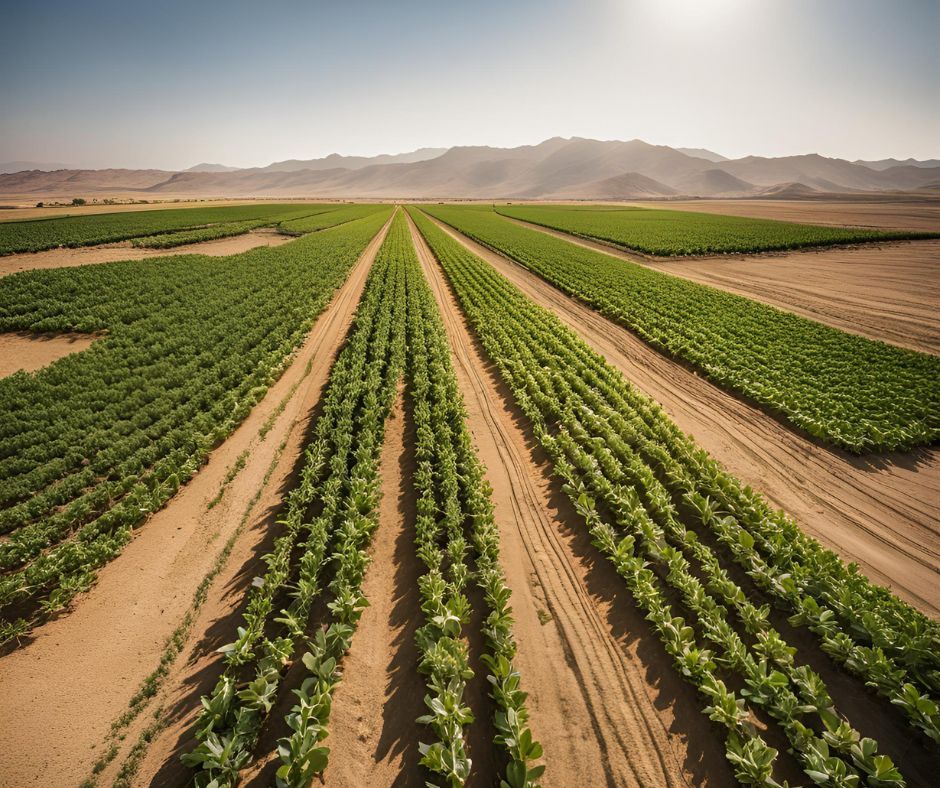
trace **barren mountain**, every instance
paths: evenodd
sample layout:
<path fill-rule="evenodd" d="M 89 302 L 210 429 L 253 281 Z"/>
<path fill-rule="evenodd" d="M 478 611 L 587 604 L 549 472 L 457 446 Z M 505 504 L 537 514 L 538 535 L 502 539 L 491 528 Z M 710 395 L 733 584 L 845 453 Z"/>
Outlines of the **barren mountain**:
<path fill-rule="evenodd" d="M 300 160 L 294 159 L 276 162 L 259 169 L 269 171 L 327 170 L 341 168 L 352 170 L 360 169 L 369 165 L 400 163 L 412 163 L 434 158 L 446 152 L 448 148 L 423 148 L 407 153 L 390 155 L 384 154 L 371 157 L 349 156 L 333 154 L 321 159 Z"/>
<path fill-rule="evenodd" d="M 920 161 L 912 158 L 901 160 L 891 158 L 873 161 L 855 160 L 854 164 L 860 164 L 875 170 L 885 170 L 896 166 L 931 167 L 940 167 L 940 159 L 933 159 Z"/>
<path fill-rule="evenodd" d="M 744 197 L 771 194 L 808 196 L 819 193 L 859 194 L 892 191 L 919 192 L 940 181 L 940 167 L 927 162 L 878 162 L 882 167 L 812 154 L 774 158 L 751 156 L 727 161 L 704 149 L 676 149 L 639 141 L 607 141 L 555 137 L 536 145 L 507 148 L 464 146 L 443 150 L 427 148 L 404 154 L 363 157 L 328 156 L 322 159 L 281 161 L 265 167 L 228 171 L 216 165 L 200 165 L 184 172 L 153 170 L 68 170 L 0 175 L 0 195 L 104 196 L 119 193 L 139 193 L 143 198 L 167 196 L 385 198 L 627 199 L 688 196 L 711 197 Z"/>
<path fill-rule="evenodd" d="M 187 169 L 186 172 L 230 172 L 239 170 L 241 168 L 215 163 L 201 163 Z"/>
<path fill-rule="evenodd" d="M 722 155 L 707 149 L 701 148 L 691 148 L 677 147 L 676 150 L 689 156 L 705 159 L 709 161 L 716 162 L 728 161 L 728 158 Z"/>

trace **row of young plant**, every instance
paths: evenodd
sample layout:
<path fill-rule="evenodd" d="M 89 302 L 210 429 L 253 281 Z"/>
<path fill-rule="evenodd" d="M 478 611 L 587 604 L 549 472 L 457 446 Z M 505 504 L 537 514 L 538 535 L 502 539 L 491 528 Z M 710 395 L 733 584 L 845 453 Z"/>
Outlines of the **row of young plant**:
<path fill-rule="evenodd" d="M 857 227 L 820 226 L 756 218 L 717 215 L 688 211 L 632 207 L 605 207 L 534 205 L 494 206 L 498 213 L 573 234 L 613 244 L 628 249 L 661 256 L 751 253 L 825 246 L 937 237 L 938 233 L 870 229 Z"/>
<path fill-rule="evenodd" d="M 95 570 L 119 552 L 135 528 L 194 474 L 212 448 L 236 427 L 288 364 L 292 353 L 361 253 L 390 214 L 386 211 L 275 248 L 258 249 L 220 261 L 206 258 L 178 257 L 22 273 L 0 280 L 0 330 L 107 332 L 86 351 L 68 356 L 34 374 L 19 373 L 0 380 L 0 532 L 10 534 L 0 545 L 0 641 L 20 635 L 43 610 L 59 608 L 93 580 Z M 28 602 L 27 613 L 8 614 Z"/>
<path fill-rule="evenodd" d="M 742 783 L 772 784 L 775 753 L 751 726 L 749 709 L 758 709 L 777 721 L 806 774 L 817 784 L 903 785 L 899 769 L 837 711 L 820 676 L 794 659 L 794 651 L 768 620 L 769 606 L 756 606 L 719 559 L 757 556 L 759 534 L 777 528 L 798 531 L 783 515 L 773 514 L 757 494 L 744 490 L 709 459 L 702 474 L 703 453 L 675 427 L 655 404 L 643 397 L 550 314 L 531 303 L 500 276 L 420 214 L 414 217 L 444 268 L 471 323 L 523 408 L 601 550 L 614 562 L 684 677 L 712 701 L 706 712 L 725 728 L 727 755 Z M 841 578 L 843 598 L 857 616 L 887 618 L 913 638 L 917 633 L 937 644 L 937 626 L 875 586 L 800 533 L 770 577 L 799 591 L 802 599 L 816 599 L 833 590 L 830 582 Z M 723 553 L 706 545 L 722 543 L 703 528 L 685 528 L 683 520 L 699 523 L 696 504 L 707 502 L 715 484 L 748 500 L 748 505 L 720 509 L 726 532 L 734 527 L 732 545 Z M 915 692 L 922 713 L 908 713 L 911 726 L 933 738 L 935 702 L 908 683 L 906 692 Z M 833 567 L 821 586 L 813 582 L 810 559 Z M 920 651 L 917 675 L 931 676 L 937 658 Z M 852 646 L 881 656 L 894 672 L 905 670 L 876 646 Z M 723 671 L 743 686 L 733 693 L 718 675 Z M 844 636 L 864 640 L 865 635 L 845 622 Z M 679 600 L 688 616 L 677 616 L 669 600 Z M 876 686 L 882 674 L 865 672 L 863 678 Z"/>
<path fill-rule="evenodd" d="M 285 222 L 327 213 L 336 209 L 337 205 L 322 205 L 297 208 L 270 216 L 240 221 L 216 223 L 208 226 L 133 238 L 131 242 L 132 246 L 142 248 L 165 249 L 245 234 L 261 227 L 270 227 Z M 346 220 L 342 219 L 335 224 Z"/>
<path fill-rule="evenodd" d="M 32 252 L 59 247 L 79 247 L 129 240 L 133 238 L 173 232 L 216 224 L 273 218 L 299 210 L 297 203 L 255 203 L 246 205 L 159 209 L 88 214 L 75 216 L 56 216 L 38 219 L 0 223 L 0 255 L 22 252 Z"/>
<path fill-rule="evenodd" d="M 223 648 L 226 666 L 213 692 L 204 699 L 195 732 L 199 745 L 182 759 L 196 770 L 196 785 L 235 785 L 240 771 L 251 762 L 262 725 L 278 697 L 284 674 L 299 658 L 306 669 L 306 677 L 295 693 L 298 701 L 286 718 L 292 734 L 279 742 L 278 786 L 305 786 L 326 767 L 329 749 L 322 744 L 327 732 L 333 690 L 340 679 L 340 664 L 366 603 L 360 587 L 368 561 L 366 549 L 376 524 L 379 487 L 378 465 L 385 425 L 402 373 L 405 350 L 405 290 L 400 268 L 385 242 L 368 279 L 349 338 L 332 368 L 323 406 L 305 457 L 299 485 L 288 494 L 286 510 L 273 550 L 263 558 L 268 571 L 254 582 L 236 640 Z M 311 606 L 320 597 L 327 598 L 328 621 L 311 636 Z"/>
<path fill-rule="evenodd" d="M 466 682 L 474 675 L 463 630 L 470 620 L 471 607 L 466 588 L 474 582 L 479 588 L 488 613 L 483 628 L 485 652 L 482 656 L 494 706 L 495 743 L 506 765 L 501 784 L 510 788 L 536 786 L 545 766 L 536 763 L 543 753 L 527 725 L 528 715 L 520 675 L 514 664 L 516 644 L 512 631 L 510 592 L 499 564 L 499 534 L 494 518 L 490 491 L 467 428 L 465 410 L 451 361 L 448 340 L 434 299 L 422 273 L 403 216 L 396 227 L 408 278 L 409 318 L 409 348 L 406 388 L 411 397 L 416 435 L 416 469 L 414 479 L 417 495 L 416 552 L 427 570 L 419 582 L 423 623 L 416 635 L 422 657 L 420 668 L 427 676 L 427 715 L 421 718 L 434 734 L 434 742 L 421 745 L 422 764 L 451 787 L 462 785 L 470 774 L 471 762 L 466 749 L 465 729 L 474 719 L 463 698 Z"/>
<path fill-rule="evenodd" d="M 376 204 L 345 204 L 347 205 L 331 206 L 329 211 L 312 213 L 303 217 L 280 221 L 277 226 L 279 233 L 290 235 L 302 235 L 368 216 L 377 212 L 383 212 L 388 210 L 387 206 Z"/>
<path fill-rule="evenodd" d="M 514 260 L 631 331 L 660 352 L 687 363 L 719 385 L 779 413 L 806 433 L 858 453 L 905 449 L 939 440 L 940 428 L 940 357 L 908 350 L 845 332 L 758 302 L 597 252 L 511 221 L 484 207 L 428 206 L 428 212 L 482 244 Z"/>
<path fill-rule="evenodd" d="M 263 218 L 237 222 L 218 223 L 210 226 L 142 237 L 131 239 L 132 246 L 163 249 L 245 234 L 259 228 L 276 226 L 279 232 L 286 235 L 298 236 L 335 226 L 386 210 L 382 205 L 352 205 L 344 206 L 327 204 L 316 207 L 310 206 Z"/>
<path fill-rule="evenodd" d="M 327 738 L 333 691 L 341 675 L 341 662 L 366 604 L 360 588 L 369 559 L 366 550 L 377 521 L 380 455 L 385 422 L 404 371 L 405 389 L 413 400 L 419 464 L 413 481 L 420 496 L 415 550 L 429 568 L 419 585 L 426 622 L 416 636 L 423 657 L 417 668 L 428 674 L 427 722 L 438 740 L 422 747 L 422 764 L 449 785 L 462 785 L 471 772 L 463 731 L 473 718 L 462 699 L 465 681 L 473 675 L 462 629 L 469 619 L 470 604 L 462 590 L 473 580 L 481 587 L 488 611 L 484 632 L 498 746 L 506 763 L 504 786 L 527 788 L 536 785 L 543 768 L 533 763 L 542 753 L 528 728 L 525 698 L 513 661 L 515 653 L 509 595 L 499 564 L 498 535 L 482 470 L 469 438 L 439 316 L 416 260 L 405 220 L 401 214 L 393 222 L 370 276 L 348 341 L 334 365 L 297 487 L 289 495 L 274 548 L 264 559 L 268 571 L 253 583 L 236 640 L 223 648 L 224 670 L 212 693 L 204 698 L 196 726 L 197 747 L 182 759 L 196 770 L 196 785 L 234 785 L 254 757 L 259 734 L 283 687 L 283 678 L 292 665 L 301 660 L 307 673 L 285 722 L 293 733 L 279 741 L 278 786 L 306 786 L 328 766 Z M 319 597 L 326 603 L 327 621 L 315 621 L 310 608 Z"/>

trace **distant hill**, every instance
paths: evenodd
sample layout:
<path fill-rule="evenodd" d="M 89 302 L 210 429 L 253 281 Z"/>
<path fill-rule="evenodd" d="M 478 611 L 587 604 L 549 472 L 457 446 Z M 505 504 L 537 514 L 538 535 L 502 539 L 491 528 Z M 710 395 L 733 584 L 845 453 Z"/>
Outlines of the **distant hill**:
<path fill-rule="evenodd" d="M 676 150 L 689 156 L 705 159 L 714 162 L 720 162 L 727 161 L 728 158 L 712 151 L 702 148 L 689 148 L 677 147 Z"/>
<path fill-rule="evenodd" d="M 401 163 L 412 163 L 435 158 L 446 152 L 448 148 L 422 148 L 412 152 L 392 155 L 384 154 L 371 157 L 344 156 L 337 154 L 331 154 L 325 158 L 305 160 L 289 160 L 273 163 L 260 169 L 266 171 L 324 170 L 340 168 L 355 170 L 371 165 Z"/>
<path fill-rule="evenodd" d="M 60 163 L 39 162 L 29 161 L 13 161 L 0 163 L 0 173 L 14 173 L 33 170 L 46 171 L 46 172 L 63 169 L 68 169 L 68 165 Z"/>
<path fill-rule="evenodd" d="M 931 194 L 940 179 L 940 164 L 890 160 L 862 163 L 810 154 L 798 156 L 727 159 L 704 149 L 677 149 L 636 140 L 625 141 L 554 137 L 538 144 L 507 148 L 462 145 L 448 149 L 426 148 L 407 153 L 369 157 L 331 155 L 320 159 L 280 161 L 264 167 L 238 169 L 204 163 L 181 173 L 158 170 L 61 170 L 53 172 L 31 171 L 0 175 L 0 195 L 64 197 L 130 194 L 145 198 L 188 197 L 274 197 L 383 198 L 630 199 L 646 198 L 779 196 L 803 199 L 828 194 L 871 194 L 889 191 Z"/>
<path fill-rule="evenodd" d="M 200 163 L 184 171 L 189 172 L 233 172 L 238 170 L 241 168 L 213 163 Z"/>
<path fill-rule="evenodd" d="M 877 170 L 885 170 L 889 168 L 897 166 L 930 167 L 940 167 L 940 159 L 922 160 L 918 160 L 911 158 L 904 160 L 890 158 L 874 161 L 856 160 L 855 163 Z"/>

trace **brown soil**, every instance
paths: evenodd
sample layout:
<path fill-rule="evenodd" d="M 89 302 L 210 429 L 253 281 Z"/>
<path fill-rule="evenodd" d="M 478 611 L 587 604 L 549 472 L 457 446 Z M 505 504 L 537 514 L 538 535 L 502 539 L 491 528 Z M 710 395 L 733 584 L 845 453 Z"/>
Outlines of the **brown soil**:
<path fill-rule="evenodd" d="M 202 254 L 212 256 L 224 256 L 240 253 L 261 246 L 279 246 L 296 238 L 271 230 L 257 230 L 246 234 L 185 245 L 169 249 L 151 249 L 134 247 L 128 242 L 89 247 L 61 248 L 38 252 L 9 255 L 0 257 L 0 277 L 22 271 L 76 266 L 119 261 L 136 260 L 190 254 Z"/>
<path fill-rule="evenodd" d="M 816 444 L 772 418 L 665 357 L 630 333 L 521 267 L 440 224 L 449 233 L 487 261 L 536 302 L 551 310 L 639 389 L 661 404 L 677 424 L 737 478 L 763 493 L 770 502 L 793 516 L 804 530 L 849 561 L 855 561 L 871 579 L 886 586 L 934 618 L 940 618 L 940 449 L 930 448 L 873 458 L 861 458 Z"/>
<path fill-rule="evenodd" d="M 760 218 L 824 225 L 852 225 L 868 227 L 930 231 L 940 231 L 940 202 L 934 199 L 904 201 L 887 199 L 882 201 L 816 200 L 795 201 L 791 200 L 704 200 L 635 202 L 629 203 L 646 207 L 683 210 L 736 216 Z"/>
<path fill-rule="evenodd" d="M 27 332 L 0 333 L 0 379 L 20 370 L 31 372 L 40 369 L 65 356 L 87 349 L 99 337 L 87 334 L 31 334 Z"/>
<path fill-rule="evenodd" d="M 419 256 L 444 318 L 474 441 L 487 470 L 501 536 L 502 564 L 511 588 L 518 650 L 517 662 L 528 699 L 532 731 L 546 751 L 545 786 L 732 784 L 719 740 L 713 736 L 694 691 L 677 678 L 655 636 L 631 602 L 621 579 L 598 555 L 528 430 L 521 414 L 472 335 L 429 249 L 412 225 Z"/>
<path fill-rule="evenodd" d="M 17 724 L 0 726 L 1 786 L 77 784 L 90 773 L 112 721 L 121 714 L 146 675 L 156 668 L 166 640 L 190 606 L 193 593 L 243 516 L 250 518 L 224 569 L 215 581 L 192 629 L 198 635 L 184 647 L 154 704 L 165 706 L 169 725 L 155 741 L 143 765 L 146 782 L 166 764 L 177 769 L 179 747 L 185 743 L 200 694 L 211 688 L 217 676 L 215 649 L 230 639 L 245 589 L 257 571 L 288 481 L 302 450 L 307 417 L 319 399 L 333 359 L 346 334 L 372 262 L 388 225 L 373 240 L 315 325 L 286 372 L 227 441 L 211 455 L 206 466 L 159 512 L 152 516 L 120 556 L 100 571 L 98 583 L 78 600 L 72 613 L 40 627 L 26 644 L 0 660 L 0 718 Z M 207 503 L 216 496 L 228 470 L 246 448 L 250 453 L 246 464 L 217 506 L 207 511 Z M 260 428 L 297 383 L 298 389 L 265 438 L 259 437 Z M 130 728 L 122 750 L 132 745 L 151 715 L 146 712 Z M 178 769 L 171 779 L 157 778 L 160 785 L 186 782 Z M 265 477 L 283 442 L 285 447 L 265 487 Z M 123 756 L 116 759 L 102 780 L 112 779 Z"/>
<path fill-rule="evenodd" d="M 418 671 L 418 649 L 414 638 L 421 616 L 417 582 L 422 570 L 414 550 L 415 503 L 412 476 L 414 465 L 414 438 L 412 425 L 406 423 L 403 397 L 399 397 L 385 428 L 385 442 L 381 458 L 382 497 L 377 528 L 369 551 L 372 557 L 362 589 L 370 604 L 361 617 L 352 648 L 343 663 L 343 679 L 334 696 L 329 738 L 330 764 L 323 777 L 327 786 L 369 785 L 423 786 L 425 777 L 419 765 L 418 743 L 425 729 L 415 721 L 426 711 L 423 700 L 426 688 Z"/>
<path fill-rule="evenodd" d="M 652 259 L 614 248 L 604 243 L 585 239 L 530 223 L 512 219 L 517 223 L 590 249 L 757 300 L 846 331 L 922 352 L 940 354 L 940 241 L 919 241 L 843 249 L 839 248 L 774 255 L 712 257 L 686 260 Z"/>
<path fill-rule="evenodd" d="M 419 656 L 414 634 L 421 620 L 417 581 L 423 570 L 415 552 L 414 434 L 413 423 L 406 421 L 403 397 L 399 398 L 387 424 L 381 461 L 382 493 L 378 524 L 370 550 L 372 559 L 362 587 L 370 605 L 364 612 L 343 667 L 344 678 L 334 695 L 330 735 L 325 744 L 331 748 L 330 763 L 323 777 L 327 786 L 424 786 L 426 774 L 419 765 L 418 742 L 430 739 L 427 729 L 415 720 L 427 711 L 422 700 L 427 689 L 417 669 Z"/>

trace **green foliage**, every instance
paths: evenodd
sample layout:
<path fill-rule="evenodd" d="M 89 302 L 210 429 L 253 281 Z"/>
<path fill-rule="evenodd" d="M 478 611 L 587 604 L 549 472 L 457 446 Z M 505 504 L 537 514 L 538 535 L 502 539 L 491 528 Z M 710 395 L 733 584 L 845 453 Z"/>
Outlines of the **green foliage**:
<path fill-rule="evenodd" d="M 818 226 L 763 219 L 749 218 L 664 209 L 630 207 L 510 206 L 495 207 L 501 214 L 577 235 L 606 242 L 629 249 L 660 256 L 748 253 L 895 240 L 936 237 L 940 234 L 908 231 L 890 231 L 851 227 Z"/>
<path fill-rule="evenodd" d="M 334 206 L 327 212 L 314 213 L 304 217 L 282 220 L 277 227 L 283 234 L 298 235 L 314 232 L 346 222 L 362 218 L 378 212 L 387 211 L 389 206 L 361 204 L 351 204 L 347 205 Z"/>
<path fill-rule="evenodd" d="M 908 449 L 940 439 L 940 358 L 856 336 L 746 298 L 689 281 L 606 255 L 513 223 L 486 209 L 432 205 L 427 211 L 499 253 L 503 253 L 631 331 L 658 350 L 689 364 L 719 385 L 775 411 L 809 434 L 856 452 Z"/>
<path fill-rule="evenodd" d="M 22 252 L 33 252 L 62 246 L 75 247 L 122 241 L 134 238 L 203 227 L 215 224 L 259 220 L 278 221 L 286 215 L 297 215 L 298 204 L 274 204 L 254 203 L 246 205 L 130 211 L 61 217 L 52 217 L 23 221 L 0 223 L 0 255 Z M 304 210 L 311 212 L 316 208 L 309 206 Z"/>
<path fill-rule="evenodd" d="M 271 551 L 263 557 L 267 571 L 253 583 L 235 641 L 219 649 L 225 656 L 225 668 L 213 692 L 202 700 L 202 711 L 196 724 L 197 747 L 182 759 L 197 770 L 197 785 L 230 778 L 212 755 L 219 739 L 228 742 L 227 757 L 241 768 L 250 763 L 262 725 L 282 687 L 282 677 L 290 665 L 301 661 L 308 675 L 294 694 L 297 701 L 285 718 L 290 734 L 278 742 L 277 786 L 306 787 L 328 764 L 329 748 L 325 746 L 333 691 L 341 678 L 341 664 L 366 603 L 360 588 L 369 559 L 366 551 L 376 523 L 379 481 L 378 465 L 385 425 L 403 371 L 405 348 L 405 301 L 401 273 L 386 241 L 368 278 L 348 340 L 332 367 L 320 415 L 315 422 L 296 486 L 287 494 L 279 532 Z M 311 605 L 325 594 L 328 623 L 315 631 L 310 624 Z M 343 227 L 309 237 L 328 243 L 343 232 Z M 241 691 L 233 694 L 232 686 L 240 676 L 253 676 Z M 364 221 L 375 230 L 387 211 Z M 290 601 L 278 611 L 278 602 L 284 598 Z"/>
<path fill-rule="evenodd" d="M 678 672 L 709 703 L 702 710 L 723 731 L 728 759 L 741 783 L 772 786 L 776 752 L 761 738 L 752 722 L 754 709 L 778 725 L 808 777 L 819 784 L 868 784 L 904 785 L 900 772 L 872 739 L 863 738 L 835 706 L 821 677 L 804 663 L 769 621 L 769 602 L 797 612 L 790 623 L 807 626 L 819 639 L 820 647 L 905 712 L 912 730 L 934 739 L 936 706 L 928 694 L 936 689 L 940 628 L 884 589 L 878 588 L 798 529 L 795 524 L 725 472 L 674 425 L 657 405 L 641 394 L 550 313 L 529 301 L 510 283 L 415 209 L 411 214 L 436 255 L 474 331 L 512 393 L 597 546 L 620 574 Z M 745 571 L 755 587 L 745 590 L 725 567 L 731 561 Z M 906 643 L 923 644 L 914 651 Z"/>
<path fill-rule="evenodd" d="M 417 632 L 417 641 L 422 656 L 420 668 L 428 676 L 425 702 L 431 712 L 418 720 L 429 727 L 437 741 L 421 744 L 422 764 L 448 785 L 462 786 L 472 767 L 465 744 L 464 728 L 474 721 L 462 699 L 466 683 L 473 675 L 463 629 L 470 620 L 470 607 L 464 592 L 472 578 L 482 590 L 488 613 L 482 630 L 486 647 L 482 660 L 494 705 L 495 742 L 507 764 L 502 785 L 516 788 L 537 786 L 545 766 L 536 763 L 542 756 L 542 746 L 532 738 L 520 675 L 513 663 L 517 646 L 512 633 L 511 595 L 499 564 L 499 533 L 493 514 L 491 495 L 467 427 L 463 402 L 451 361 L 450 345 L 434 299 L 422 273 L 405 222 L 401 216 L 392 229 L 405 268 L 409 303 L 409 348 L 406 388 L 412 399 L 416 438 L 414 483 L 417 495 L 416 552 L 428 571 L 418 582 L 425 623 Z"/>
<path fill-rule="evenodd" d="M 218 259 L 192 256 L 29 272 L 0 280 L 0 330 L 106 332 L 105 336 L 84 352 L 68 356 L 34 374 L 20 373 L 0 380 L 0 533 L 10 535 L 0 545 L 0 610 L 28 599 L 45 599 L 45 608 L 54 611 L 94 579 L 94 570 L 117 554 L 138 526 L 196 472 L 213 446 L 236 427 L 287 365 L 289 357 L 386 217 L 386 212 L 281 246 Z M 22 627 L 0 631 L 12 638 Z"/>

